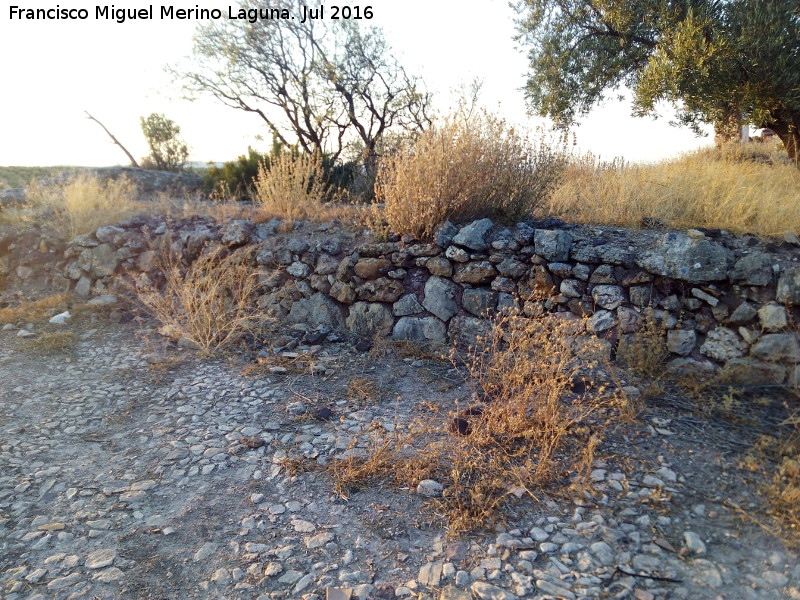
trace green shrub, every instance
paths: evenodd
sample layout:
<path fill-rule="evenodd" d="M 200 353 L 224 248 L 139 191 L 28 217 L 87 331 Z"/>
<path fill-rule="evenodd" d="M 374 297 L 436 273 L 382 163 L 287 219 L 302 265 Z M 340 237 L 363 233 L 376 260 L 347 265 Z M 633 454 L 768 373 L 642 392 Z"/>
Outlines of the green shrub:
<path fill-rule="evenodd" d="M 218 191 L 224 194 L 239 197 L 249 195 L 259 170 L 259 166 L 263 163 L 269 164 L 269 155 L 258 152 L 249 146 L 247 154 L 239 156 L 235 161 L 225 162 L 221 167 L 211 166 L 206 173 L 204 185 L 206 192 Z"/>

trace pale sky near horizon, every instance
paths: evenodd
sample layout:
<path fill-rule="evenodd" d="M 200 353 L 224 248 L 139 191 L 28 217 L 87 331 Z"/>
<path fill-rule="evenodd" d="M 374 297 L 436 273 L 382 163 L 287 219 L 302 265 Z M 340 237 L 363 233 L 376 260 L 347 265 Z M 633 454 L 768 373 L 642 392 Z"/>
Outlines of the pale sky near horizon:
<path fill-rule="evenodd" d="M 147 153 L 138 118 L 160 111 L 181 126 L 181 137 L 189 143 L 192 161 L 225 161 L 244 153 L 249 145 L 261 150 L 268 148 L 270 136 L 257 116 L 223 106 L 210 96 L 191 102 L 181 99 L 181 86 L 163 71 L 191 53 L 193 32 L 201 22 L 159 20 L 159 9 L 167 3 L 153 3 L 155 20 L 120 23 L 94 19 L 96 3 L 79 0 L 6 0 L 0 10 L 0 55 L 4 56 L 3 73 L 4 89 L 0 97 L 0 166 L 70 165 L 93 166 L 127 164 L 127 158 L 96 124 L 85 119 L 84 109 L 102 121 L 137 158 Z M 477 77 L 484 81 L 482 102 L 511 120 L 532 127 L 543 122 L 526 114 L 523 91 L 527 62 L 524 49 L 517 49 L 513 39 L 515 14 L 506 0 L 367 0 L 360 5 L 373 7 L 374 17 L 369 23 L 383 28 L 393 49 L 410 72 L 418 73 L 435 95 L 435 108 L 446 112 L 453 89 Z M 699 138 L 687 129 L 668 126 L 669 114 L 658 120 L 632 118 L 628 102 L 611 101 L 598 108 L 575 130 L 580 150 L 590 151 L 607 159 L 621 156 L 630 161 L 650 161 L 672 156 L 712 143 L 709 137 Z M 10 20 L 11 5 L 27 8 L 88 8 L 91 17 L 85 21 L 40 21 Z M 228 8 L 226 3 L 197 1 L 174 7 Z M 117 8 L 141 8 L 149 2 L 115 2 Z"/>

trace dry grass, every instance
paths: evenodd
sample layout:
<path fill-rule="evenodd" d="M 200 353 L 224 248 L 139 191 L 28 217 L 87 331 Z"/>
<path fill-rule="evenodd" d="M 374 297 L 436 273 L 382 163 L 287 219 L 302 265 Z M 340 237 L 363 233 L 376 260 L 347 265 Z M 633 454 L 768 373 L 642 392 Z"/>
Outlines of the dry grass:
<path fill-rule="evenodd" d="M 196 346 L 203 355 L 209 355 L 231 346 L 247 335 L 258 331 L 269 318 L 257 311 L 255 299 L 262 287 L 257 272 L 251 264 L 251 250 L 226 255 L 227 250 L 221 247 L 209 248 L 189 266 L 185 266 L 167 251 L 162 252 L 162 271 L 166 282 L 162 290 L 151 284 L 131 285 L 141 305 L 162 325 L 160 332 L 173 338 L 187 340 Z"/>
<path fill-rule="evenodd" d="M 248 376 L 265 376 L 271 374 L 307 374 L 312 373 L 314 368 L 319 362 L 314 355 L 306 352 L 302 352 L 296 353 L 290 352 L 284 354 L 272 355 L 265 357 L 258 357 L 252 362 L 247 364 L 242 371 L 243 375 Z"/>
<path fill-rule="evenodd" d="M 55 314 L 65 311 L 69 307 L 71 300 L 71 295 L 62 293 L 48 296 L 37 300 L 24 302 L 15 307 L 10 307 L 0 308 L 0 324 L 10 323 L 14 324 L 22 322 L 40 323 L 46 321 Z"/>
<path fill-rule="evenodd" d="M 387 481 L 414 489 L 423 479 L 435 479 L 445 487 L 442 497 L 432 500 L 438 513 L 445 515 L 452 532 L 490 527 L 500 516 L 503 507 L 511 500 L 527 495 L 536 498 L 537 492 L 556 483 L 580 486 L 589 473 L 607 421 L 617 412 L 603 386 L 597 384 L 590 393 L 571 394 L 572 381 L 592 365 L 579 361 L 571 349 L 580 328 L 557 317 L 538 314 L 533 318 L 510 314 L 497 318 L 487 339 L 481 341 L 482 353 L 472 349 L 466 358 L 473 395 L 449 414 L 432 406 L 421 407 L 423 414 L 412 424 L 388 434 L 375 433 L 367 453 L 351 452 L 346 458 L 333 462 L 329 469 L 340 492 L 346 494 L 378 481 Z M 583 345 L 593 343 L 584 338 Z"/>
<path fill-rule="evenodd" d="M 377 384 L 372 380 L 362 377 L 355 377 L 348 382 L 347 391 L 347 396 L 348 400 L 357 404 L 366 403 L 371 403 L 379 401 L 380 397 L 380 390 Z"/>
<path fill-rule="evenodd" d="M 556 182 L 564 162 L 563 154 L 555 150 L 543 140 L 535 143 L 527 136 L 517 131 L 503 120 L 486 113 L 467 119 L 462 116 L 449 117 L 436 127 L 429 129 L 412 143 L 398 149 L 394 155 L 384 157 L 377 177 L 376 188 L 377 200 L 385 205 L 377 220 L 384 220 L 392 232 L 411 234 L 419 238 L 430 237 L 438 225 L 447 219 L 458 221 L 485 216 L 490 216 L 507 221 L 519 220 L 544 203 L 549 192 Z"/>
<path fill-rule="evenodd" d="M 645 309 L 642 313 L 642 318 L 638 330 L 626 336 L 624 344 L 620 344 L 617 356 L 619 361 L 639 376 L 650 379 L 656 379 L 664 374 L 664 364 L 669 355 L 666 344 L 666 333 L 667 329 L 663 321 L 656 318 L 652 309 Z"/>
<path fill-rule="evenodd" d="M 791 427 L 790 433 L 777 441 L 773 454 L 777 457 L 778 463 L 771 481 L 767 487 L 767 496 L 771 504 L 772 511 L 785 528 L 784 532 L 787 539 L 795 547 L 800 546 L 800 409 L 795 409 L 793 413 L 782 425 Z"/>
<path fill-rule="evenodd" d="M 420 343 L 407 340 L 394 340 L 387 338 L 376 338 L 370 351 L 370 356 L 374 358 L 379 358 L 392 355 L 402 358 L 409 358 L 415 360 L 449 361 L 449 350 L 445 345 L 438 343 Z"/>
<path fill-rule="evenodd" d="M 70 238 L 96 230 L 98 227 L 122 220 L 131 216 L 152 211 L 152 207 L 137 199 L 134 185 L 125 177 L 104 182 L 89 174 L 78 174 L 62 185 L 50 185 L 44 186 L 33 183 L 29 189 L 28 198 L 31 205 L 44 209 L 49 208 L 55 212 L 55 220 L 51 225 Z"/>
<path fill-rule="evenodd" d="M 33 351 L 46 353 L 63 351 L 74 346 L 77 341 L 76 335 L 70 331 L 61 331 L 59 332 L 45 332 L 20 344 L 21 350 Z"/>
<path fill-rule="evenodd" d="M 262 163 L 259 167 L 259 171 L 254 183 L 256 200 L 260 205 L 260 212 L 264 215 L 292 220 L 307 218 L 318 218 L 323 208 L 323 202 L 328 196 L 328 186 L 324 179 L 323 161 L 320 155 L 287 152 L 273 159 L 269 168 Z"/>
<path fill-rule="evenodd" d="M 733 232 L 779 235 L 788 230 L 800 233 L 800 205 L 797 201 L 797 190 L 800 185 L 800 172 L 786 160 L 781 160 L 778 152 L 756 143 L 745 147 L 736 144 L 722 148 L 721 152 L 709 149 L 651 165 L 630 165 L 619 161 L 598 164 L 592 155 L 576 158 L 565 172 L 559 187 L 551 196 L 550 210 L 571 221 L 596 224 L 601 223 L 637 228 L 645 217 L 659 219 L 670 227 L 685 228 L 696 227 L 723 228 Z"/>

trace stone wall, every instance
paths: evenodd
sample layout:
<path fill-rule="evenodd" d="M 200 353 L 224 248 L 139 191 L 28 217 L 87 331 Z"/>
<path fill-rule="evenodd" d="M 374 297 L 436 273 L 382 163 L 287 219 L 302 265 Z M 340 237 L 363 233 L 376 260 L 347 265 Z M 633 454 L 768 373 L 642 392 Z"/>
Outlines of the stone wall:
<path fill-rule="evenodd" d="M 75 239 L 64 252 L 59 271 L 80 296 L 112 287 L 115 274 L 137 271 L 157 280 L 157 252 L 167 242 L 189 262 L 211 244 L 235 249 L 255 246 L 254 267 L 263 271 L 268 290 L 257 302 L 264 311 L 310 327 L 350 331 L 360 337 L 386 336 L 423 342 L 470 341 L 487 327 L 486 315 L 509 306 L 529 311 L 535 303 L 558 314 L 588 316 L 588 327 L 617 349 L 640 327 L 646 307 L 668 328 L 669 369 L 714 374 L 731 383 L 780 383 L 799 379 L 800 345 L 797 325 L 800 321 L 800 249 L 788 243 L 768 243 L 752 236 L 736 236 L 717 230 L 661 231 L 634 231 L 611 228 L 568 225 L 554 218 L 502 228 L 485 219 L 458 227 L 446 222 L 429 243 L 401 237 L 382 243 L 372 243 L 362 234 L 349 233 L 333 224 L 285 223 L 275 220 L 260 225 L 239 220 L 219 225 L 210 218 L 196 218 L 171 224 L 154 217 L 133 219 Z"/>

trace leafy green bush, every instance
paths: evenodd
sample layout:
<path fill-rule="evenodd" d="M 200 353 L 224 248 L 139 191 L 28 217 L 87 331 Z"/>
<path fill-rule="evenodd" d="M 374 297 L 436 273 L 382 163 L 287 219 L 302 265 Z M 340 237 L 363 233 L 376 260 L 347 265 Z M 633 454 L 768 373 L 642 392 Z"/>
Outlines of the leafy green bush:
<path fill-rule="evenodd" d="M 168 171 L 180 171 L 187 159 L 189 154 L 188 145 L 178 138 L 180 127 L 162 114 L 153 113 L 147 117 L 141 117 L 140 124 L 151 154 L 141 160 L 142 168 Z"/>
<path fill-rule="evenodd" d="M 204 185 L 206 192 L 210 193 L 216 191 L 239 198 L 249 195 L 260 167 L 262 163 L 269 164 L 271 155 L 258 152 L 249 146 L 247 154 L 239 156 L 235 161 L 225 162 L 221 167 L 211 166 L 206 173 Z"/>
<path fill-rule="evenodd" d="M 231 197 L 236 199 L 256 197 L 255 187 L 257 178 L 262 166 L 264 171 L 269 171 L 275 161 L 286 154 L 287 150 L 279 141 L 275 140 L 269 153 L 261 153 L 248 146 L 247 155 L 241 155 L 234 161 L 224 163 L 221 167 L 212 166 L 206 171 L 204 188 L 207 193 L 217 192 L 226 197 Z M 329 157 L 322 157 L 322 166 L 323 178 L 333 190 L 346 190 L 353 184 L 358 168 L 356 163 L 352 161 L 343 163 L 335 161 Z M 289 152 L 296 158 L 299 153 L 295 148 Z"/>

